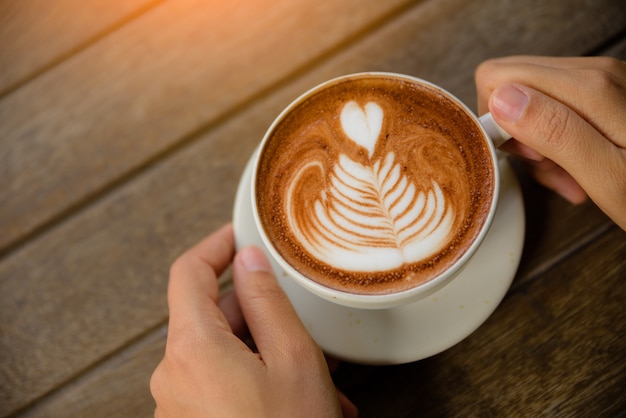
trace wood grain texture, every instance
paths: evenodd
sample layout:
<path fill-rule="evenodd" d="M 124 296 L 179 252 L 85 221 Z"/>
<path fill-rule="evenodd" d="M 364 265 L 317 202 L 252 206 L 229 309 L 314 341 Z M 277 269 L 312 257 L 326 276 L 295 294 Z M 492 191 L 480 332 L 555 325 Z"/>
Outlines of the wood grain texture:
<path fill-rule="evenodd" d="M 76 207 L 121 178 L 218 119 L 304 65 L 362 30 L 409 0 L 369 1 L 350 0 L 341 2 L 334 8 L 327 3 L 309 0 L 284 0 L 269 2 L 182 0 L 163 3 L 143 15 L 4 98 L 0 104 L 0 189 L 4 191 L 0 207 L 0 250 Z"/>
<path fill-rule="evenodd" d="M 144 11 L 158 2 L 154 0 L 131 0 L 112 2 L 108 0 L 94 0 L 87 2 L 79 0 L 57 0 L 53 1 L 43 0 L 1 0 L 0 8 L 0 96 L 26 82 L 77 51 L 84 48 L 130 18 Z"/>
<path fill-rule="evenodd" d="M 269 9 L 262 3 L 212 2 L 189 1 L 169 2 L 0 101 L 0 204 L 0 240 L 9 238 L 22 225 L 38 223 L 38 214 L 70 205 L 74 198 L 83 199 L 112 178 L 140 163 L 151 153 L 157 153 L 228 110 L 310 60 L 384 16 L 397 2 L 372 2 L 371 6 L 355 8 L 358 1 L 344 2 L 338 11 L 312 0 L 273 2 Z M 77 225 L 73 221 L 55 230 L 61 240 L 30 240 L 29 245 L 14 253 L 1 268 L 0 293 L 10 299 L 2 306 L 0 343 L 5 379 L 0 380 L 0 411 L 6 413 L 36 398 L 164 318 L 164 276 L 171 261 L 184 245 L 228 218 L 240 169 L 251 148 L 236 153 L 240 138 L 231 138 L 218 150 L 213 148 L 189 165 L 185 158 L 174 161 L 168 175 L 169 190 L 189 197 L 190 182 L 196 182 L 194 204 L 189 208 L 171 206 L 173 195 L 162 195 L 162 204 L 141 195 L 161 192 L 162 179 L 153 176 L 137 190 L 106 196 L 105 225 L 85 213 L 76 213 Z M 188 219 L 193 231 L 179 225 L 167 232 L 161 229 Z M 39 325 L 48 318 L 57 318 L 54 324 L 39 331 Z M 185 216 L 185 210 L 201 209 L 203 216 Z M 30 251 L 41 244 L 48 247 L 36 256 Z M 169 248 L 159 255 L 148 248 Z M 135 218 L 133 226 L 126 224 L 128 214 Z M 338 24 L 326 29 L 330 16 Z M 19 314 L 24 308 L 29 310 L 28 319 Z M 127 308 L 134 312 L 130 318 L 125 314 Z M 23 353 L 24 343 L 32 347 Z"/>
<path fill-rule="evenodd" d="M 474 66 L 487 57 L 515 52 L 563 55 L 578 55 L 594 48 L 623 29 L 625 19 L 612 9 L 612 2 L 581 3 L 572 14 L 571 3 L 547 6 L 540 2 L 532 5 L 484 1 L 469 4 L 460 0 L 432 1 L 420 4 L 382 25 L 365 30 L 323 59 L 310 63 L 311 56 L 300 59 L 308 69 L 258 95 L 253 88 L 240 93 L 243 104 L 219 119 L 196 115 L 202 128 L 182 141 L 186 144 L 153 163 L 89 204 L 11 253 L 0 264 L 0 417 L 44 397 L 31 411 L 34 416 L 54 415 L 61 410 L 67 415 L 111 416 L 96 411 L 133 411 L 138 416 L 152 412 L 152 401 L 147 391 L 147 381 L 163 347 L 163 335 L 144 345 L 141 337 L 166 321 L 165 291 L 168 266 L 178 253 L 230 218 L 233 198 L 241 170 L 265 129 L 284 105 L 313 84 L 346 72 L 380 69 L 416 74 L 443 84 L 469 103 L 473 101 L 472 75 Z M 608 222 L 592 205 L 572 208 L 531 184 L 526 196 L 528 204 L 541 219 L 529 218 L 530 243 L 554 243 L 537 252 L 527 245 L 524 277 L 532 277 L 528 285 L 549 273 L 558 255 Z M 544 23 L 519 39 L 489 37 L 496 29 L 533 26 L 519 17 Z M 408 391 L 397 402 L 397 412 L 417 410 Z M 430 361 L 395 369 L 408 380 L 417 368 L 429 368 Z M 456 391 L 464 382 L 451 380 L 441 387 Z M 180 95 L 189 90 L 173 90 L 171 102 L 184 103 Z M 192 72 L 210 71 L 211 63 L 196 64 Z M 370 369 L 355 368 L 353 376 L 369 376 Z M 204 83 L 196 79 L 187 89 L 200 91 Z M 122 390 L 115 384 L 124 376 L 132 376 Z M 109 405 L 118 393 L 125 392 L 117 406 Z M 182 118 L 189 108 L 183 104 L 175 113 Z M 516 292 L 523 292 L 527 285 L 518 278 Z M 136 359 L 125 361 L 123 353 L 136 352 Z M 93 145 L 87 155 L 105 151 Z M 496 330 L 508 329 L 494 318 Z M 173 55 L 174 68 L 184 68 Z M 123 348 L 139 340 L 137 349 Z M 598 15 L 590 23 L 586 12 Z M 72 164 L 58 172 L 73 172 Z M 249 68 L 235 67 L 241 73 L 249 73 Z M 459 366 L 455 373 L 462 376 L 466 371 Z M 514 309 L 524 314 L 523 302 Z M 360 393 L 361 387 L 346 386 Z M 560 42 L 542 41 L 559 37 Z"/>
<path fill-rule="evenodd" d="M 55 417 L 153 417 L 155 406 L 149 392 L 149 379 L 154 369 L 163 356 L 166 328 L 162 327 L 152 333 L 142 340 L 105 361 L 95 370 L 86 374 L 79 379 L 65 386 L 51 396 L 18 416 L 24 418 Z"/>

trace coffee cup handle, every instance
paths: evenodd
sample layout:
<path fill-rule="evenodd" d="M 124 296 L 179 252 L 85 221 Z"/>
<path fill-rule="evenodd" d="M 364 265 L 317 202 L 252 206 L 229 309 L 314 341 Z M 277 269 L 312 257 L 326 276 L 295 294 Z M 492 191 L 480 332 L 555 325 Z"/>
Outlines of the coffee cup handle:
<path fill-rule="evenodd" d="M 508 140 L 513 137 L 500 127 L 494 120 L 490 112 L 489 112 L 478 118 L 480 122 L 486 132 L 491 139 L 496 149 L 501 145 Z"/>

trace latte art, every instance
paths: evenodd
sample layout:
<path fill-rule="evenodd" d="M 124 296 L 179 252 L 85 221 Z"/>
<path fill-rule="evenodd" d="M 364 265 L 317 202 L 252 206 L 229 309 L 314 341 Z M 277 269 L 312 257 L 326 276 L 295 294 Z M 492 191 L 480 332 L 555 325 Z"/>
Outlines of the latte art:
<path fill-rule="evenodd" d="M 365 105 L 363 110 L 355 101 L 349 101 L 343 108 L 340 120 L 344 132 L 351 140 L 367 149 L 370 159 L 374 151 L 382 126 L 384 116 L 383 111 L 376 103 L 370 102 Z"/>
<path fill-rule="evenodd" d="M 274 248 L 286 262 L 305 276 L 327 287 L 354 293 L 380 294 L 398 292 L 433 279 L 458 260 L 479 234 L 489 212 L 494 193 L 494 176 L 491 152 L 477 123 L 466 111 L 436 90 L 421 84 L 396 78 L 364 75 L 327 86 L 302 100 L 276 123 L 262 147 L 255 175 L 256 208 L 263 230 Z"/>
<path fill-rule="evenodd" d="M 439 251 L 447 241 L 452 227 L 453 211 L 447 203 L 439 185 L 434 180 L 428 190 L 418 190 L 402 171 L 392 151 L 384 159 L 367 166 L 352 160 L 345 154 L 340 154 L 338 163 L 334 166 L 328 186 L 314 202 L 304 205 L 305 211 L 300 210 L 302 203 L 294 191 L 307 170 L 315 170 L 320 177 L 325 177 L 322 163 L 313 160 L 302 167 L 294 176 L 286 196 L 286 215 L 290 227 L 303 247 L 315 257 L 333 267 L 350 271 L 382 271 L 398 268 L 404 264 L 419 261 Z M 384 116 L 381 108 L 374 103 L 367 103 L 363 110 L 353 101 L 345 105 L 341 115 L 342 128 L 348 138 L 367 149 L 369 157 L 373 154 Z"/>

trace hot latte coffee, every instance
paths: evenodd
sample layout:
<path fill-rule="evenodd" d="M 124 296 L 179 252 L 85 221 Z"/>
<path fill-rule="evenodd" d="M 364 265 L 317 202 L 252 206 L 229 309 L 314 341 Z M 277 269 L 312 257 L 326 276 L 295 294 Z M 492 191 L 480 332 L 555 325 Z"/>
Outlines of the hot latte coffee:
<path fill-rule="evenodd" d="M 490 149 L 478 124 L 464 109 L 433 87 L 401 78 L 381 75 L 360 75 L 331 84 L 309 96 L 289 110 L 273 128 L 261 151 L 255 181 L 257 211 L 265 233 L 283 259 L 308 278 L 327 287 L 358 294 L 384 294 L 402 291 L 435 278 L 460 258 L 480 233 L 494 198 L 494 171 Z"/>

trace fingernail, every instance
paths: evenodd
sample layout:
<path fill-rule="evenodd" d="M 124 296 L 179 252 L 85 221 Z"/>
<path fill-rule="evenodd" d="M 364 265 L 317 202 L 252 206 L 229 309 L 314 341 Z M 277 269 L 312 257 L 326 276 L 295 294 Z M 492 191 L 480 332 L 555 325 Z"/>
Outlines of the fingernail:
<path fill-rule="evenodd" d="M 516 122 L 524 114 L 529 102 L 529 97 L 520 89 L 512 85 L 504 85 L 496 90 L 492 99 L 493 112 L 503 119 L 512 122 Z"/>
<path fill-rule="evenodd" d="M 240 251 L 240 259 L 242 264 L 245 269 L 251 272 L 272 272 L 271 266 L 267 258 L 260 248 L 251 246 L 244 248 Z"/>

